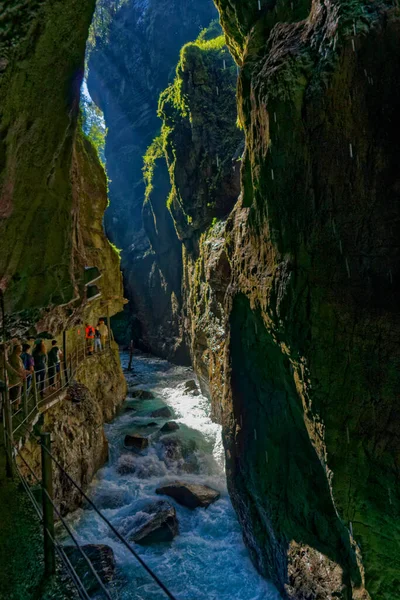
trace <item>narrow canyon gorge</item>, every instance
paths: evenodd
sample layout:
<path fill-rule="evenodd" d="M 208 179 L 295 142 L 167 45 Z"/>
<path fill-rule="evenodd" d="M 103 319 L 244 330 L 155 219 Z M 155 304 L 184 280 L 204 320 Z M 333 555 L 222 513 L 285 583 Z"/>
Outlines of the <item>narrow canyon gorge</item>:
<path fill-rule="evenodd" d="M 115 526 L 127 531 L 127 510 L 145 511 L 144 499 L 154 502 L 155 486 L 178 478 L 215 488 L 222 498 L 191 520 L 177 505 L 181 535 L 142 554 L 181 600 L 209 598 L 320 600 L 398 600 L 400 596 L 400 383 L 399 248 L 400 12 L 394 0 L 84 0 L 9 0 L 0 4 L 0 288 L 4 302 L 0 342 L 10 353 L 17 340 L 56 340 L 65 353 L 66 398 L 47 406 L 28 433 L 14 435 L 16 467 L 31 487 L 40 476 L 42 453 L 34 437 L 49 431 L 55 458 L 93 499 L 114 496 L 127 499 L 103 508 Z M 56 470 L 53 483 L 56 504 L 81 542 L 113 546 L 117 568 L 122 568 L 113 599 L 161 598 L 131 569 L 64 472 Z M 101 318 L 111 331 L 107 347 L 98 357 L 91 349 L 90 330 Z M 12 577 L 0 598 L 51 598 L 20 590 Z M 0 513 L 7 494 L 21 494 L 9 482 L 0 495 Z M 2 404 L 7 452 L 7 393 Z M 11 389 L 5 358 L 0 378 Z M 200 576 L 194 566 L 196 552 L 205 572 Z M 145 447 L 125 453 L 138 439 Z M 220 560 L 212 557 L 221 542 Z M 201 539 L 194 550 L 188 539 Z"/>

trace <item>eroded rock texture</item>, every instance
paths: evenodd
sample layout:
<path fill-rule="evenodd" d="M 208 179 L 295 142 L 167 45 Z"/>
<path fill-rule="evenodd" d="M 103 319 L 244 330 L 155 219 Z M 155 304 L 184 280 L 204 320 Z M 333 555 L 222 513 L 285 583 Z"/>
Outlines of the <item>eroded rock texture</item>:
<path fill-rule="evenodd" d="M 103 297 L 95 306 L 101 314 L 107 301 L 113 313 L 122 307 L 122 286 L 118 257 L 107 241 L 102 228 L 103 214 L 107 204 L 106 179 L 93 148 L 84 136 L 78 123 L 80 88 L 87 35 L 95 3 L 91 0 L 83 7 L 73 0 L 62 2 L 10 0 L 2 14 L 2 33 L 0 37 L 0 93 L 1 97 L 0 116 L 0 285 L 5 292 L 6 310 L 11 313 L 25 311 L 24 317 L 35 324 L 42 318 L 51 322 L 53 331 L 64 327 L 87 311 L 84 275 L 86 266 L 96 266 L 103 275 L 102 287 Z"/>
<path fill-rule="evenodd" d="M 11 0 L 1 4 L 0 15 L 0 287 L 4 291 L 6 310 L 6 336 L 26 339 L 45 331 L 57 338 L 61 347 L 61 332 L 66 331 L 67 359 L 83 358 L 84 333 L 83 322 L 96 323 L 99 317 L 118 312 L 123 308 L 123 291 L 118 255 L 106 239 L 102 222 L 107 203 L 106 177 L 93 146 L 82 133 L 79 115 L 80 86 L 82 82 L 86 41 L 95 4 L 94 0 L 82 3 L 75 0 Z M 64 467 L 85 487 L 107 457 L 107 446 L 103 428 L 104 421 L 112 417 L 125 396 L 126 388 L 119 361 L 118 349 L 114 345 L 111 353 L 85 361 L 75 376 L 85 391 L 79 403 L 67 398 L 45 413 L 41 425 L 53 434 L 55 450 Z M 57 498 L 65 510 L 75 507 L 81 500 L 79 493 L 57 472 L 55 482 Z M 24 455 L 37 467 L 40 460 L 37 442 L 27 436 Z M 85 285 L 96 278 L 96 286 Z"/>
<path fill-rule="evenodd" d="M 246 135 L 246 150 L 242 172 L 242 195 L 225 227 L 223 249 L 229 263 L 229 285 L 222 304 L 230 338 L 217 353 L 219 365 L 208 372 L 213 389 L 223 393 L 213 395 L 215 411 L 223 421 L 230 491 L 254 560 L 261 572 L 273 579 L 282 593 L 302 597 L 294 575 L 303 560 L 306 573 L 310 547 L 341 567 L 343 588 L 334 597 L 395 600 L 399 589 L 399 383 L 399 254 L 398 105 L 400 94 L 398 73 L 400 54 L 398 10 L 386 2 L 288 3 L 257 3 L 217 0 L 231 50 L 242 68 L 239 89 L 239 111 Z M 317 577 L 308 577 L 311 597 L 326 598 L 326 586 L 318 593 Z M 215 263 L 215 252 L 208 258 Z"/>
<path fill-rule="evenodd" d="M 260 571 L 274 581 L 285 598 L 396 600 L 399 587 L 399 362 L 399 255 L 398 106 L 400 92 L 397 74 L 400 56 L 398 11 L 387 2 L 288 3 L 246 2 L 235 0 L 217 0 L 230 49 L 241 68 L 239 84 L 239 116 L 246 135 L 240 198 L 228 216 L 222 211 L 209 220 L 207 201 L 234 196 L 235 175 L 231 163 L 228 178 L 207 179 L 222 161 L 232 161 L 232 152 L 219 153 L 207 146 L 205 160 L 198 161 L 199 131 L 212 143 L 215 126 L 206 121 L 190 135 L 184 121 L 188 113 L 196 124 L 196 78 L 201 76 L 197 50 L 184 51 L 176 74 L 185 95 L 185 111 L 171 111 L 170 104 L 179 107 L 179 93 L 163 95 L 159 109 L 167 129 L 164 142 L 173 188 L 168 201 L 184 249 L 183 306 L 185 331 L 202 388 L 212 396 L 214 417 L 223 424 L 229 489 L 254 561 Z M 205 176 L 191 172 L 192 156 Z M 212 98 L 213 111 L 218 111 L 218 94 Z"/>
<path fill-rule="evenodd" d="M 108 131 L 105 151 L 110 182 L 110 206 L 105 219 L 106 230 L 112 240 L 122 251 L 122 266 L 125 278 L 125 289 L 129 299 L 129 324 L 125 321 L 121 329 L 121 339 L 134 339 L 135 345 L 180 362 L 189 362 L 188 352 L 183 340 L 181 314 L 182 253 L 165 200 L 169 192 L 169 177 L 165 167 L 156 174 L 158 186 L 148 198 L 144 209 L 145 186 L 143 180 L 143 156 L 161 125 L 156 113 L 160 93 L 172 79 L 182 45 L 192 39 L 218 15 L 212 0 L 151 0 L 147 1 L 129 0 L 117 13 L 111 24 L 107 37 L 96 40 L 96 46 L 90 55 L 88 85 L 92 97 L 103 111 Z"/>

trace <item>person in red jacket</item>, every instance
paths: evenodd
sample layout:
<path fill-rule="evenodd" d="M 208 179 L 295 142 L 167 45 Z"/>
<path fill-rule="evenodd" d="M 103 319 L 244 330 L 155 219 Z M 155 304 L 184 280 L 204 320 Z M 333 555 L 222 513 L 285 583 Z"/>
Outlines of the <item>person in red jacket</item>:
<path fill-rule="evenodd" d="M 86 323 L 85 329 L 86 347 L 88 355 L 91 355 L 93 352 L 93 347 L 95 335 L 95 330 L 91 325 L 87 324 Z"/>

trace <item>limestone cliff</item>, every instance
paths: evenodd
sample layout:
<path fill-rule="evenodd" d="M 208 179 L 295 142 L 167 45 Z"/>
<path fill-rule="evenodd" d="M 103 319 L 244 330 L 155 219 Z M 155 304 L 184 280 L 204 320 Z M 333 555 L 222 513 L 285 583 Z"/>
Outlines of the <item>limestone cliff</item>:
<path fill-rule="evenodd" d="M 81 3 L 76 0 L 34 1 L 11 0 L 1 12 L 0 70 L 0 285 L 4 291 L 7 317 L 6 336 L 31 337 L 46 331 L 60 340 L 61 331 L 66 331 L 68 356 L 75 352 L 85 322 L 95 323 L 99 317 L 119 312 L 123 306 L 123 291 L 118 255 L 106 238 L 102 224 L 107 202 L 106 176 L 92 144 L 82 133 L 79 112 L 79 101 L 87 36 L 96 0 Z M 85 486 L 108 454 L 102 426 L 111 417 L 125 396 L 125 385 L 119 361 L 118 350 L 114 348 L 112 359 L 109 353 L 99 360 L 87 359 L 77 374 L 77 381 L 84 384 L 82 401 L 78 404 L 65 400 L 45 413 L 42 424 L 55 438 L 54 448 L 63 465 Z M 69 509 L 76 504 L 76 496 L 60 477 L 56 485 L 58 495 Z M 38 458 L 38 448 L 25 447 L 33 462 Z"/>
<path fill-rule="evenodd" d="M 112 314 L 121 309 L 123 295 L 118 256 L 104 236 L 102 221 L 107 202 L 106 177 L 93 148 L 82 132 L 79 121 L 79 101 L 86 41 L 95 1 L 86 2 L 83 8 L 73 0 L 66 2 L 25 2 L 13 0 L 2 15 L 5 35 L 1 41 L 0 105 L 0 284 L 5 293 L 7 312 L 18 317 L 25 327 L 48 328 L 55 333 L 89 317 L 92 313 L 103 314 L 108 304 Z M 95 267 L 103 278 L 97 286 L 102 296 L 92 300 L 98 290 L 87 288 L 86 267 Z"/>
<path fill-rule="evenodd" d="M 88 87 L 95 102 L 103 111 L 108 132 L 105 151 L 109 184 L 110 205 L 105 218 L 106 229 L 110 237 L 122 251 L 122 264 L 125 280 L 125 290 L 130 303 L 126 312 L 127 318 L 121 326 L 121 342 L 134 338 L 135 345 L 173 360 L 188 362 L 188 353 L 182 337 L 181 304 L 181 283 L 182 265 L 181 246 L 174 232 L 174 227 L 161 192 L 163 174 L 159 172 L 160 188 L 150 200 L 153 207 L 157 204 L 157 230 L 155 235 L 149 212 L 150 202 L 144 209 L 145 230 L 143 226 L 142 213 L 145 196 L 145 186 L 143 180 L 143 156 L 160 128 L 160 122 L 157 116 L 157 106 L 160 93 L 173 78 L 181 47 L 187 41 L 195 39 L 201 29 L 207 26 L 218 15 L 212 0 L 151 0 L 147 2 L 128 0 L 113 17 L 107 35 L 98 35 L 89 59 Z"/>
<path fill-rule="evenodd" d="M 235 177 L 210 179 L 210 171 L 233 156 L 206 146 L 205 159 L 199 162 L 199 139 L 213 139 L 214 123 L 204 116 L 218 112 L 218 93 L 201 113 L 202 126 L 197 130 L 195 93 L 215 84 L 210 72 L 203 78 L 198 48 L 183 50 L 176 85 L 163 95 L 164 141 L 172 182 L 169 204 L 184 251 L 184 322 L 193 360 L 204 390 L 211 393 L 214 417 L 223 424 L 229 488 L 253 559 L 259 570 L 274 582 L 285 598 L 396 600 L 398 595 L 399 551 L 399 388 L 398 243 L 398 106 L 400 90 L 396 73 L 400 55 L 398 10 L 385 2 L 285 3 L 248 3 L 237 0 L 217 0 L 230 49 L 241 69 L 239 84 L 239 116 L 246 135 L 246 148 L 242 163 L 241 195 L 231 214 L 210 213 L 207 198 L 230 198 L 226 210 L 233 206 Z M 196 68 L 185 68 L 187 58 Z M 200 174 L 191 165 L 201 164 Z"/>
<path fill-rule="evenodd" d="M 67 472 L 85 491 L 100 467 L 108 460 L 108 444 L 104 431 L 104 422 L 109 421 L 113 418 L 118 407 L 126 396 L 126 382 L 120 368 L 118 347 L 114 344 L 112 352 L 101 355 L 89 357 L 80 367 L 75 377 L 59 402 L 55 404 L 41 416 L 34 428 L 35 435 L 45 430 L 51 434 L 53 455 Z M 82 505 L 83 497 L 70 481 L 57 466 L 53 463 L 53 480 L 55 500 L 62 514 L 72 511 Z M 41 452 L 37 436 L 27 435 L 22 441 L 21 454 L 39 478 L 41 474 Z M 35 486 L 34 479 L 22 460 L 18 459 L 19 467 L 29 482 Z"/>
<path fill-rule="evenodd" d="M 260 571 L 273 580 L 286 598 L 371 598 L 375 600 L 394 600 L 398 597 L 399 549 L 399 388 L 398 243 L 398 106 L 400 90 L 396 73 L 400 55 L 398 10 L 386 2 L 289 3 L 247 2 L 236 0 L 217 0 L 230 49 L 241 67 L 239 87 L 239 115 L 246 134 L 246 151 L 242 164 L 242 194 L 228 221 L 217 224 L 201 244 L 199 278 L 185 280 L 189 302 L 198 308 L 191 326 L 203 330 L 204 350 L 212 359 L 200 368 L 202 377 L 210 380 L 215 414 L 223 423 L 229 488 L 253 559 Z M 218 306 L 205 302 L 210 296 L 220 300 Z"/>

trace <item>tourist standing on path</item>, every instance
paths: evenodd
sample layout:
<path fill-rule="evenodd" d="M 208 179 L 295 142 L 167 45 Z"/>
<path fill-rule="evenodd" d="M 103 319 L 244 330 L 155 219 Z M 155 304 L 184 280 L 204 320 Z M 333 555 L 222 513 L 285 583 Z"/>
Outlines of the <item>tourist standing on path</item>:
<path fill-rule="evenodd" d="M 17 411 L 21 403 L 23 381 L 28 373 L 25 369 L 21 358 L 22 350 L 22 346 L 18 343 L 14 345 L 8 362 L 14 371 L 14 373 L 9 374 L 10 400 L 14 403 Z"/>
<path fill-rule="evenodd" d="M 36 379 L 37 387 L 40 393 L 41 398 L 43 398 L 44 391 L 45 387 L 46 369 L 47 365 L 47 359 L 46 348 L 44 342 L 40 339 L 36 340 L 34 349 L 32 355 L 34 359 L 34 370 L 36 375 Z"/>
<path fill-rule="evenodd" d="M 104 319 L 100 319 L 99 322 L 98 329 L 100 333 L 101 338 L 101 344 L 104 349 L 107 345 L 107 341 L 109 336 L 109 332 L 108 328 L 105 324 Z"/>
<path fill-rule="evenodd" d="M 102 348 L 101 338 L 101 334 L 99 330 L 100 322 L 99 322 L 96 327 L 95 330 L 94 349 L 95 353 L 99 351 L 101 352 Z"/>
<path fill-rule="evenodd" d="M 27 383 L 27 391 L 29 391 L 31 385 L 32 379 L 32 375 L 34 371 L 34 360 L 32 356 L 29 351 L 31 347 L 27 342 L 22 345 L 22 350 L 21 359 L 23 363 L 25 369 L 29 374 L 26 379 Z"/>
<path fill-rule="evenodd" d="M 49 384 L 50 388 L 55 389 L 55 380 L 57 374 L 57 383 L 59 379 L 58 375 L 60 372 L 60 350 L 57 345 L 57 341 L 53 339 L 51 349 L 47 352 L 48 370 Z"/>
<path fill-rule="evenodd" d="M 89 356 L 93 353 L 93 347 L 95 335 L 95 331 L 93 327 L 91 325 L 87 324 L 86 323 L 85 329 L 86 349 Z"/>

